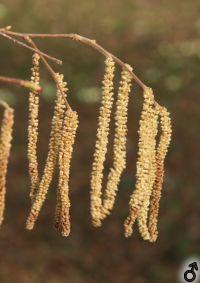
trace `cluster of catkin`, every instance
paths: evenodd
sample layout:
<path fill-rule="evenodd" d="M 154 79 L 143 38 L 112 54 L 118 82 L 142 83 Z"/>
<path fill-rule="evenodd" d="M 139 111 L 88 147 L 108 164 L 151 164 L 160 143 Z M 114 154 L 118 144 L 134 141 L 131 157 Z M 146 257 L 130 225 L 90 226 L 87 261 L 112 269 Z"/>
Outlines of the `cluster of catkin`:
<path fill-rule="evenodd" d="M 0 105 L 3 106 L 4 110 L 2 123 L 1 127 L 0 138 L 0 227 L 2 223 L 4 218 L 5 203 L 6 185 L 6 177 L 8 162 L 10 151 L 12 137 L 12 133 L 14 120 L 14 111 L 11 107 L 10 108 L 6 102 L 0 101 Z"/>
<path fill-rule="evenodd" d="M 171 125 L 169 115 L 165 108 L 157 105 L 154 100 L 153 92 L 150 88 L 146 88 L 144 92 L 144 100 L 143 109 L 141 115 L 139 133 L 139 146 L 136 173 L 136 184 L 135 189 L 130 199 L 130 212 L 124 224 L 125 232 L 125 236 L 127 237 L 131 235 L 133 231 L 133 224 L 137 218 L 140 233 L 144 240 L 155 241 L 157 237 L 157 221 L 159 205 L 163 180 L 164 168 L 164 160 L 167 152 L 171 137 Z M 157 143 L 156 138 L 158 130 L 158 120 L 160 116 L 161 122 L 161 136 L 157 149 L 156 147 Z"/>
<path fill-rule="evenodd" d="M 116 194 L 122 173 L 126 165 L 126 146 L 127 124 L 127 115 L 129 95 L 131 88 L 131 78 L 129 72 L 122 70 L 116 105 L 115 118 L 115 129 L 113 149 L 113 164 L 110 170 L 103 198 L 102 196 L 102 184 L 104 165 L 107 149 L 109 130 L 114 93 L 113 91 L 114 67 L 114 62 L 111 57 L 107 57 L 105 63 L 105 73 L 103 83 L 102 99 L 99 116 L 97 134 L 97 138 L 95 148 L 94 159 L 92 168 L 91 183 L 91 210 L 92 222 L 94 226 L 100 226 L 102 222 L 111 211 L 115 201 Z M 127 67 L 131 70 L 130 66 Z"/>
<path fill-rule="evenodd" d="M 38 116 L 39 98 L 37 93 L 30 93 L 29 98 L 29 112 L 28 149 L 29 171 L 31 182 L 31 193 L 30 193 L 32 204 L 30 212 L 27 219 L 26 226 L 29 230 L 33 228 L 46 197 L 49 187 L 51 183 L 56 164 L 58 163 L 59 169 L 59 183 L 57 189 L 57 200 L 55 216 L 56 227 L 60 230 L 63 236 L 68 236 L 70 227 L 69 222 L 69 212 L 70 202 L 68 196 L 68 187 L 70 163 L 75 136 L 78 123 L 78 118 L 76 112 L 72 111 L 66 104 L 65 100 L 67 96 L 67 85 L 64 81 L 64 77 L 60 74 L 56 74 L 55 79 L 57 86 L 57 92 L 54 109 L 54 112 L 51 124 L 51 129 L 47 157 L 42 176 L 39 178 L 37 159 L 38 122 Z M 39 56 L 35 54 L 33 57 L 32 81 L 39 84 Z"/>
<path fill-rule="evenodd" d="M 129 215 L 125 221 L 124 225 L 126 238 L 133 233 L 133 225 L 137 218 L 140 233 L 144 240 L 155 241 L 157 237 L 157 222 L 164 170 L 164 161 L 170 141 L 171 135 L 171 126 L 169 114 L 165 108 L 158 105 L 155 101 L 152 89 L 145 87 L 144 94 L 144 101 L 139 126 L 139 133 L 138 156 L 136 170 L 136 182 L 135 189 L 130 198 L 130 204 Z M 129 70 L 122 70 L 117 97 L 115 113 L 115 129 L 113 147 L 113 163 L 110 169 L 105 189 L 102 188 L 104 169 L 104 163 L 106 158 L 113 101 L 114 92 L 113 89 L 113 83 L 115 67 L 112 57 L 107 57 L 105 63 L 105 73 L 103 81 L 102 98 L 99 115 L 95 149 L 91 178 L 91 214 L 93 226 L 101 226 L 102 222 L 110 213 L 113 208 L 121 176 L 126 164 L 126 151 L 128 104 L 131 87 L 131 77 Z M 159 142 L 157 142 L 159 119 L 161 123 L 161 134 Z M 127 65 L 130 71 L 133 69 Z"/>
<path fill-rule="evenodd" d="M 59 171 L 56 198 L 54 225 L 61 235 L 67 237 L 70 232 L 70 212 L 69 179 L 72 155 L 78 123 L 78 114 L 71 109 L 67 101 L 68 88 L 63 75 L 54 72 L 42 56 L 35 53 L 32 58 L 31 81 L 38 89 L 34 88 L 29 94 L 28 146 L 27 150 L 30 181 L 31 185 L 30 192 L 31 208 L 26 223 L 26 228 L 30 230 L 34 227 L 46 198 L 56 167 Z M 158 215 L 164 175 L 164 163 L 171 138 L 171 120 L 167 109 L 155 102 L 153 90 L 144 86 L 143 105 L 139 125 L 139 131 L 138 154 L 136 168 L 136 178 L 135 189 L 130 197 L 129 206 L 129 214 L 124 223 L 124 233 L 127 238 L 132 235 L 134 222 L 137 220 L 140 234 L 144 240 L 155 242 L 158 236 Z M 114 112 L 114 132 L 112 165 L 109 171 L 105 188 L 103 188 L 104 166 L 107 152 L 114 97 L 114 86 L 115 64 L 114 60 L 119 61 L 116 57 L 109 54 L 105 61 L 105 72 L 102 84 L 102 99 L 99 113 L 94 158 L 92 166 L 90 198 L 91 202 L 90 206 L 92 222 L 95 227 L 101 226 L 102 222 L 111 212 L 114 205 L 121 177 L 126 165 L 126 151 L 128 107 L 131 83 L 132 68 L 128 65 L 123 66 L 121 74 Z M 39 112 L 40 56 L 51 73 L 56 83 L 56 96 L 49 140 L 47 158 L 41 175 L 38 169 L 38 159 L 37 155 L 38 141 Z M 4 217 L 7 166 L 11 146 L 14 111 L 4 102 L 0 101 L 0 105 L 4 107 L 3 119 L 0 131 L 0 226 Z M 160 131 L 157 130 L 160 125 Z"/>

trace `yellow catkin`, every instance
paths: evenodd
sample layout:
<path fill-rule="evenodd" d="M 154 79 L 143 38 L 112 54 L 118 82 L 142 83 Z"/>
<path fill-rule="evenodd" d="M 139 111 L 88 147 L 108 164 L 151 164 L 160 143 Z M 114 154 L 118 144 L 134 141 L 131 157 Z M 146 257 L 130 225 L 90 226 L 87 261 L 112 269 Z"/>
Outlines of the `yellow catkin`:
<path fill-rule="evenodd" d="M 167 153 L 171 138 L 171 120 L 168 112 L 166 108 L 164 107 L 158 106 L 159 116 L 160 116 L 161 130 L 161 135 L 158 146 L 156 152 L 156 179 L 154 185 L 153 191 L 151 197 L 149 216 L 149 224 L 150 240 L 151 242 L 155 242 L 157 238 L 158 234 L 157 224 L 158 222 L 159 200 L 160 202 L 163 181 L 164 171 L 164 164 L 165 158 Z"/>
<path fill-rule="evenodd" d="M 5 109 L 4 111 L 2 123 L 0 137 L 0 225 L 2 224 L 4 217 L 5 202 L 6 186 L 6 178 L 7 168 L 10 151 L 12 137 L 12 133 L 14 120 L 14 110 L 7 105 L 6 103 L 1 101 L 0 103 Z"/>
<path fill-rule="evenodd" d="M 65 108 L 65 102 L 62 93 L 66 94 L 67 91 L 66 84 L 63 80 L 63 75 L 57 74 L 57 96 L 54 109 L 54 114 L 52 119 L 52 123 L 50 137 L 48 152 L 47 158 L 45 166 L 43 175 L 39 184 L 39 186 L 32 205 L 31 210 L 26 223 L 26 228 L 30 230 L 33 229 L 35 223 L 37 219 L 42 206 L 46 197 L 47 192 L 51 182 L 58 153 L 62 132 L 62 124 Z M 59 90 L 62 89 L 62 92 Z"/>
<path fill-rule="evenodd" d="M 69 184 L 70 164 L 72 156 L 74 140 L 75 140 L 76 131 L 78 124 L 78 116 L 76 112 L 71 110 L 67 110 L 65 116 L 63 123 L 62 135 L 60 147 L 59 152 L 59 180 L 57 193 L 59 196 L 59 202 L 56 207 L 55 223 L 55 227 L 61 232 L 62 236 L 68 236 L 70 232 L 70 216 L 69 211 L 70 207 L 69 190 Z"/>
<path fill-rule="evenodd" d="M 150 198 L 152 193 L 153 187 L 155 181 L 156 171 L 156 138 L 158 126 L 158 113 L 157 108 L 153 107 L 149 109 L 149 113 L 150 117 L 149 116 L 148 135 L 147 133 L 148 141 L 147 139 L 148 147 L 147 145 L 149 165 L 148 172 L 148 179 L 143 191 L 143 203 L 139 211 L 138 212 L 138 222 L 139 230 L 141 235 L 144 240 L 150 240 L 150 236 L 148 224 L 148 215 L 150 202 Z"/>
<path fill-rule="evenodd" d="M 37 190 L 39 180 L 38 167 L 37 152 L 38 130 L 38 122 L 39 100 L 39 96 L 37 91 L 34 91 L 29 93 L 29 115 L 28 136 L 28 150 L 27 152 L 29 164 L 29 174 L 31 182 L 31 184 L 30 197 L 32 201 L 36 193 L 36 188 Z M 40 81 L 39 70 L 39 60 L 40 58 L 38 54 L 34 54 L 33 57 L 33 66 L 31 70 L 32 71 L 31 82 L 39 86 Z"/>
<path fill-rule="evenodd" d="M 125 221 L 124 225 L 125 231 L 125 237 L 131 236 L 133 229 L 133 225 L 135 221 L 138 216 L 138 213 L 143 204 L 145 195 L 145 191 L 149 183 L 149 169 L 151 165 L 151 161 L 150 161 L 149 157 L 151 153 L 149 150 L 149 135 L 151 130 L 149 126 L 151 123 L 152 114 L 152 110 L 154 102 L 154 98 L 152 90 L 150 88 L 146 88 L 144 92 L 144 100 L 143 109 L 141 115 L 139 131 L 138 157 L 137 161 L 136 176 L 136 184 L 135 189 L 130 199 L 129 206 L 129 215 Z"/>
<path fill-rule="evenodd" d="M 126 164 L 126 144 L 127 126 L 128 108 L 129 96 L 131 88 L 131 77 L 128 71 L 123 70 L 121 75 L 121 79 L 119 85 L 118 95 L 116 103 L 115 122 L 115 130 L 113 150 L 113 165 L 110 170 L 104 196 L 101 217 L 102 220 L 108 215 L 113 207 L 115 200 L 116 194 L 122 173 L 125 168 Z M 133 69 L 129 66 L 130 70 Z"/>
<path fill-rule="evenodd" d="M 113 86 L 114 70 L 115 68 L 113 59 L 111 57 L 107 57 L 105 63 L 105 73 L 103 81 L 102 101 L 99 116 L 98 123 L 97 138 L 95 148 L 94 159 L 92 167 L 91 184 L 91 210 L 92 222 L 94 226 L 100 226 L 101 222 L 101 208 L 102 204 L 101 197 L 101 192 L 103 173 L 104 163 L 107 150 L 108 139 L 110 120 L 111 116 L 111 112 L 113 101 Z"/>

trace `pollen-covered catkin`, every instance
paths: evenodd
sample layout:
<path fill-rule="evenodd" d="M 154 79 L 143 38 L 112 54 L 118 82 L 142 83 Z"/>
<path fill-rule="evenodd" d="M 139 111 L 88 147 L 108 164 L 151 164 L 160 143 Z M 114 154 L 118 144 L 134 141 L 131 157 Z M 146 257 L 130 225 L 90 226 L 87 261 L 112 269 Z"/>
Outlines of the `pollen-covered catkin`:
<path fill-rule="evenodd" d="M 143 203 L 141 207 L 138 212 L 138 222 L 139 230 L 141 235 L 144 240 L 150 240 L 150 236 L 148 224 L 148 215 L 150 202 L 150 198 L 152 193 L 153 187 L 155 181 L 156 171 L 156 137 L 158 130 L 158 113 L 157 108 L 153 107 L 150 110 L 149 108 L 150 114 L 148 130 L 148 154 L 149 152 L 148 158 L 149 162 L 148 175 L 148 179 L 143 191 L 144 199 L 143 198 Z"/>
<path fill-rule="evenodd" d="M 106 216 L 110 214 L 110 212 L 113 207 L 115 200 L 116 194 L 120 180 L 121 175 L 126 165 L 126 144 L 127 126 L 128 108 L 129 96 L 131 89 L 131 76 L 127 70 L 122 70 L 117 99 L 116 103 L 115 120 L 115 129 L 113 149 L 113 164 L 110 170 L 103 200 L 103 204 L 101 216 L 102 221 Z M 131 71 L 133 69 L 129 66 L 128 66 Z"/>
<path fill-rule="evenodd" d="M 70 164 L 72 156 L 74 142 L 75 140 L 76 131 L 78 124 L 78 116 L 76 112 L 69 109 L 67 109 L 64 119 L 63 124 L 62 135 L 60 147 L 59 152 L 59 157 L 58 161 L 59 165 L 59 181 L 57 191 L 59 202 L 56 207 L 55 223 L 55 227 L 61 232 L 61 235 L 67 237 L 70 232 L 70 216 L 69 211 L 70 207 L 69 190 L 69 184 Z"/>
<path fill-rule="evenodd" d="M 36 193 L 36 189 L 38 188 L 39 178 L 38 167 L 37 152 L 38 130 L 38 122 L 39 100 L 39 96 L 37 91 L 33 91 L 29 93 L 29 114 L 28 135 L 28 148 L 27 152 L 29 164 L 29 174 L 31 182 L 31 184 L 30 197 L 32 201 Z M 40 81 L 39 66 L 39 61 L 40 57 L 39 56 L 36 52 L 33 56 L 33 66 L 31 70 L 32 72 L 31 80 L 34 84 L 39 86 Z"/>
<path fill-rule="evenodd" d="M 7 105 L 6 103 L 1 101 L 0 104 L 5 108 L 4 111 L 1 129 L 0 136 L 0 227 L 2 223 L 4 218 L 5 201 L 6 187 L 6 177 L 8 162 L 10 151 L 12 137 L 12 133 L 14 120 L 14 110 Z"/>
<path fill-rule="evenodd" d="M 33 229 L 35 223 L 37 219 L 42 206 L 46 197 L 47 192 L 52 179 L 54 168 L 56 163 L 56 159 L 58 155 L 58 152 L 61 138 L 62 130 L 62 125 L 64 113 L 66 105 L 64 100 L 63 93 L 66 94 L 67 90 L 65 81 L 63 83 L 63 75 L 57 74 L 57 95 L 54 110 L 54 114 L 52 120 L 51 130 L 47 158 L 45 166 L 43 175 L 39 184 L 39 186 L 32 205 L 31 210 L 26 223 L 26 228 L 30 230 Z"/>
<path fill-rule="evenodd" d="M 113 82 L 115 65 L 113 60 L 111 57 L 107 57 L 105 61 L 105 73 L 103 81 L 102 101 L 101 104 L 98 122 L 97 137 L 95 148 L 94 159 L 92 167 L 91 182 L 91 210 L 92 222 L 94 226 L 101 226 L 101 209 L 102 205 L 101 196 L 102 181 L 103 175 L 104 163 L 107 150 L 108 139 L 110 120 L 111 116 L 111 112 L 113 101 Z"/>
<path fill-rule="evenodd" d="M 157 238 L 158 234 L 157 226 L 158 220 L 159 203 L 161 196 L 162 187 L 164 174 L 164 164 L 165 158 L 167 153 L 171 138 L 171 120 L 169 114 L 169 113 L 165 107 L 157 106 L 159 112 L 161 128 L 161 134 L 158 146 L 156 152 L 156 177 L 151 197 L 149 215 L 149 224 L 150 240 L 151 242 L 155 242 Z"/>
<path fill-rule="evenodd" d="M 140 124 L 139 128 L 139 132 L 138 157 L 136 167 L 136 184 L 135 189 L 130 199 L 129 206 L 129 215 L 125 221 L 124 225 L 125 233 L 126 238 L 132 235 L 133 229 L 133 225 L 135 221 L 138 216 L 138 213 L 143 204 L 144 200 L 146 186 L 148 185 L 149 181 L 149 174 L 150 162 L 149 158 L 150 154 L 149 147 L 149 134 L 150 130 L 151 130 L 149 126 L 151 122 L 151 115 L 152 109 L 154 102 L 154 96 L 152 91 L 150 88 L 146 88 L 144 92 L 144 100 L 143 107 L 139 124 Z"/>

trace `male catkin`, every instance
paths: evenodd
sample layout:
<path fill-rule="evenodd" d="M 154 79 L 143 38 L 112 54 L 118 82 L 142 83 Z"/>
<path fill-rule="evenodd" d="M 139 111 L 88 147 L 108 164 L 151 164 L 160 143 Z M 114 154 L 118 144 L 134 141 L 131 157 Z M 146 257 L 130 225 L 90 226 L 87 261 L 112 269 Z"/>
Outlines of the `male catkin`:
<path fill-rule="evenodd" d="M 151 174 L 149 170 L 151 166 L 151 162 L 150 157 L 152 153 L 152 149 L 149 143 L 149 137 L 151 129 L 150 127 L 151 123 L 152 114 L 152 110 L 154 102 L 154 98 L 153 93 L 151 89 L 147 88 L 144 92 L 144 100 L 143 109 L 141 115 L 139 130 L 138 157 L 136 167 L 136 184 L 135 189 L 130 199 L 129 206 L 130 206 L 129 211 L 129 215 L 126 220 L 124 224 L 125 232 L 125 236 L 127 237 L 131 235 L 133 231 L 133 225 L 135 221 L 138 216 L 138 213 L 143 204 L 146 191 L 150 190 L 149 185 L 149 178 L 152 178 Z"/>
<path fill-rule="evenodd" d="M 70 218 L 69 211 L 70 207 L 69 192 L 69 184 L 70 164 L 72 156 L 74 140 L 75 140 L 76 131 L 78 124 L 78 116 L 76 112 L 69 109 L 66 110 L 64 119 L 63 124 L 61 142 L 59 152 L 59 156 L 58 160 L 59 166 L 59 180 L 57 192 L 58 195 L 57 198 L 59 201 L 56 206 L 55 223 L 55 227 L 61 232 L 62 236 L 68 236 L 70 232 Z"/>
<path fill-rule="evenodd" d="M 113 59 L 111 57 L 107 57 L 105 61 L 105 73 L 103 81 L 102 101 L 101 104 L 98 122 L 97 137 L 95 148 L 94 159 L 92 167 L 91 182 L 91 210 L 92 222 L 94 226 L 101 226 L 101 209 L 102 205 L 101 196 L 101 192 L 103 173 L 104 163 L 107 150 L 108 139 L 110 120 L 111 116 L 111 112 L 113 101 L 113 84 L 114 72 L 115 68 Z"/>
<path fill-rule="evenodd" d="M 157 108 L 153 107 L 149 109 L 149 121 L 147 137 L 147 142 L 148 146 L 147 147 L 148 153 L 149 167 L 148 169 L 146 168 L 148 171 L 148 177 L 147 182 L 143 189 L 143 203 L 138 212 L 138 222 L 139 230 L 141 235 L 144 240 L 150 240 L 150 236 L 148 224 L 148 216 L 150 201 L 150 197 L 152 193 L 153 187 L 155 181 L 156 171 L 156 138 L 158 126 L 158 113 Z"/>
<path fill-rule="evenodd" d="M 113 149 L 113 164 L 110 170 L 103 200 L 103 204 L 101 216 L 102 221 L 109 214 L 113 207 L 115 200 L 116 194 L 120 180 L 121 175 L 126 166 L 126 144 L 127 126 L 128 108 L 129 96 L 131 88 L 131 76 L 126 70 L 122 70 L 117 99 L 116 103 L 115 120 L 115 129 Z M 133 69 L 129 66 L 130 70 Z"/>
<path fill-rule="evenodd" d="M 2 223 L 4 218 L 5 201 L 6 187 L 6 178 L 7 168 L 10 151 L 12 137 L 12 133 L 14 120 L 14 110 L 5 103 L 6 102 L 0 101 L 0 105 L 4 107 L 3 119 L 2 122 L 0 136 L 0 227 Z"/>
<path fill-rule="evenodd" d="M 47 192 L 52 179 L 53 174 L 60 143 L 62 132 L 62 125 L 65 108 L 66 107 L 63 95 L 63 92 L 65 95 L 67 90 L 66 88 L 66 84 L 63 80 L 63 76 L 57 73 L 57 79 L 58 83 L 57 88 L 57 95 L 54 110 L 54 114 L 52 119 L 52 123 L 50 137 L 48 153 L 46 162 L 43 175 L 39 184 L 39 187 L 34 199 L 29 216 L 28 217 L 26 224 L 27 229 L 33 229 L 35 223 L 37 219 L 42 206 L 46 197 Z M 60 91 L 62 88 L 62 92 Z"/>
<path fill-rule="evenodd" d="M 37 91 L 33 91 L 29 93 L 29 114 L 28 135 L 28 148 L 27 152 L 29 164 L 29 174 L 31 182 L 31 184 L 30 197 L 32 201 L 36 193 L 37 187 L 38 189 L 39 178 L 38 167 L 37 152 L 38 130 L 38 121 L 39 103 L 39 99 L 38 92 Z M 40 59 L 39 55 L 35 53 L 33 56 L 33 66 L 31 70 L 32 71 L 31 82 L 39 86 L 40 81 L 39 66 L 39 59 Z"/>
<path fill-rule="evenodd" d="M 156 152 L 156 177 L 151 197 L 150 205 L 149 218 L 149 222 L 150 240 L 151 242 L 155 242 L 157 238 L 158 234 L 157 224 L 158 220 L 159 202 L 160 201 L 162 188 L 164 172 L 164 164 L 165 158 L 167 153 L 171 138 L 171 120 L 168 112 L 166 108 L 165 107 L 157 106 L 158 112 L 159 112 L 161 128 L 161 135 L 158 146 Z"/>

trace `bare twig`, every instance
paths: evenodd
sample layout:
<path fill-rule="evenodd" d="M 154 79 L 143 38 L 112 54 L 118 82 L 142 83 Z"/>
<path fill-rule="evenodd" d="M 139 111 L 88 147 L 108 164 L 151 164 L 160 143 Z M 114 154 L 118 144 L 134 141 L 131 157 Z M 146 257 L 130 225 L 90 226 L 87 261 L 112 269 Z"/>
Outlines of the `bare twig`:
<path fill-rule="evenodd" d="M 62 63 L 62 61 L 58 59 L 46 54 L 46 53 L 43 52 L 38 49 L 37 50 L 27 45 L 23 42 L 20 41 L 16 39 L 11 36 L 8 35 L 6 31 L 2 31 L 2 29 L 0 29 L 0 35 L 1 35 L 6 38 L 21 46 L 26 48 L 34 52 L 40 54 L 38 55 L 43 56 L 49 59 L 50 60 L 54 61 L 56 63 L 61 65 Z"/>
<path fill-rule="evenodd" d="M 22 87 L 27 88 L 33 91 L 41 92 L 41 87 L 37 85 L 30 81 L 24 80 L 13 78 L 2 76 L 0 76 L 0 84 L 2 81 L 2 83 L 14 85 Z"/>
<path fill-rule="evenodd" d="M 142 89 L 144 92 L 144 90 L 149 87 L 143 83 L 134 72 L 130 69 L 129 65 L 125 63 L 117 57 L 108 51 L 96 42 L 96 41 L 80 35 L 72 33 L 66 34 L 45 34 L 25 33 L 14 32 L 4 28 L 0 30 L 0 34 L 9 35 L 18 37 L 23 38 L 23 39 L 27 37 L 32 38 L 65 38 L 80 42 L 93 48 L 106 57 L 111 56 L 116 63 L 124 69 L 128 71 L 130 74 L 132 78 Z M 160 104 L 158 104 L 155 100 L 155 106 Z M 37 53 L 41 55 L 41 53 L 37 52 Z M 46 57 L 48 56 L 44 56 L 42 57 Z M 45 60 L 47 64 L 48 64 L 46 60 Z"/>

